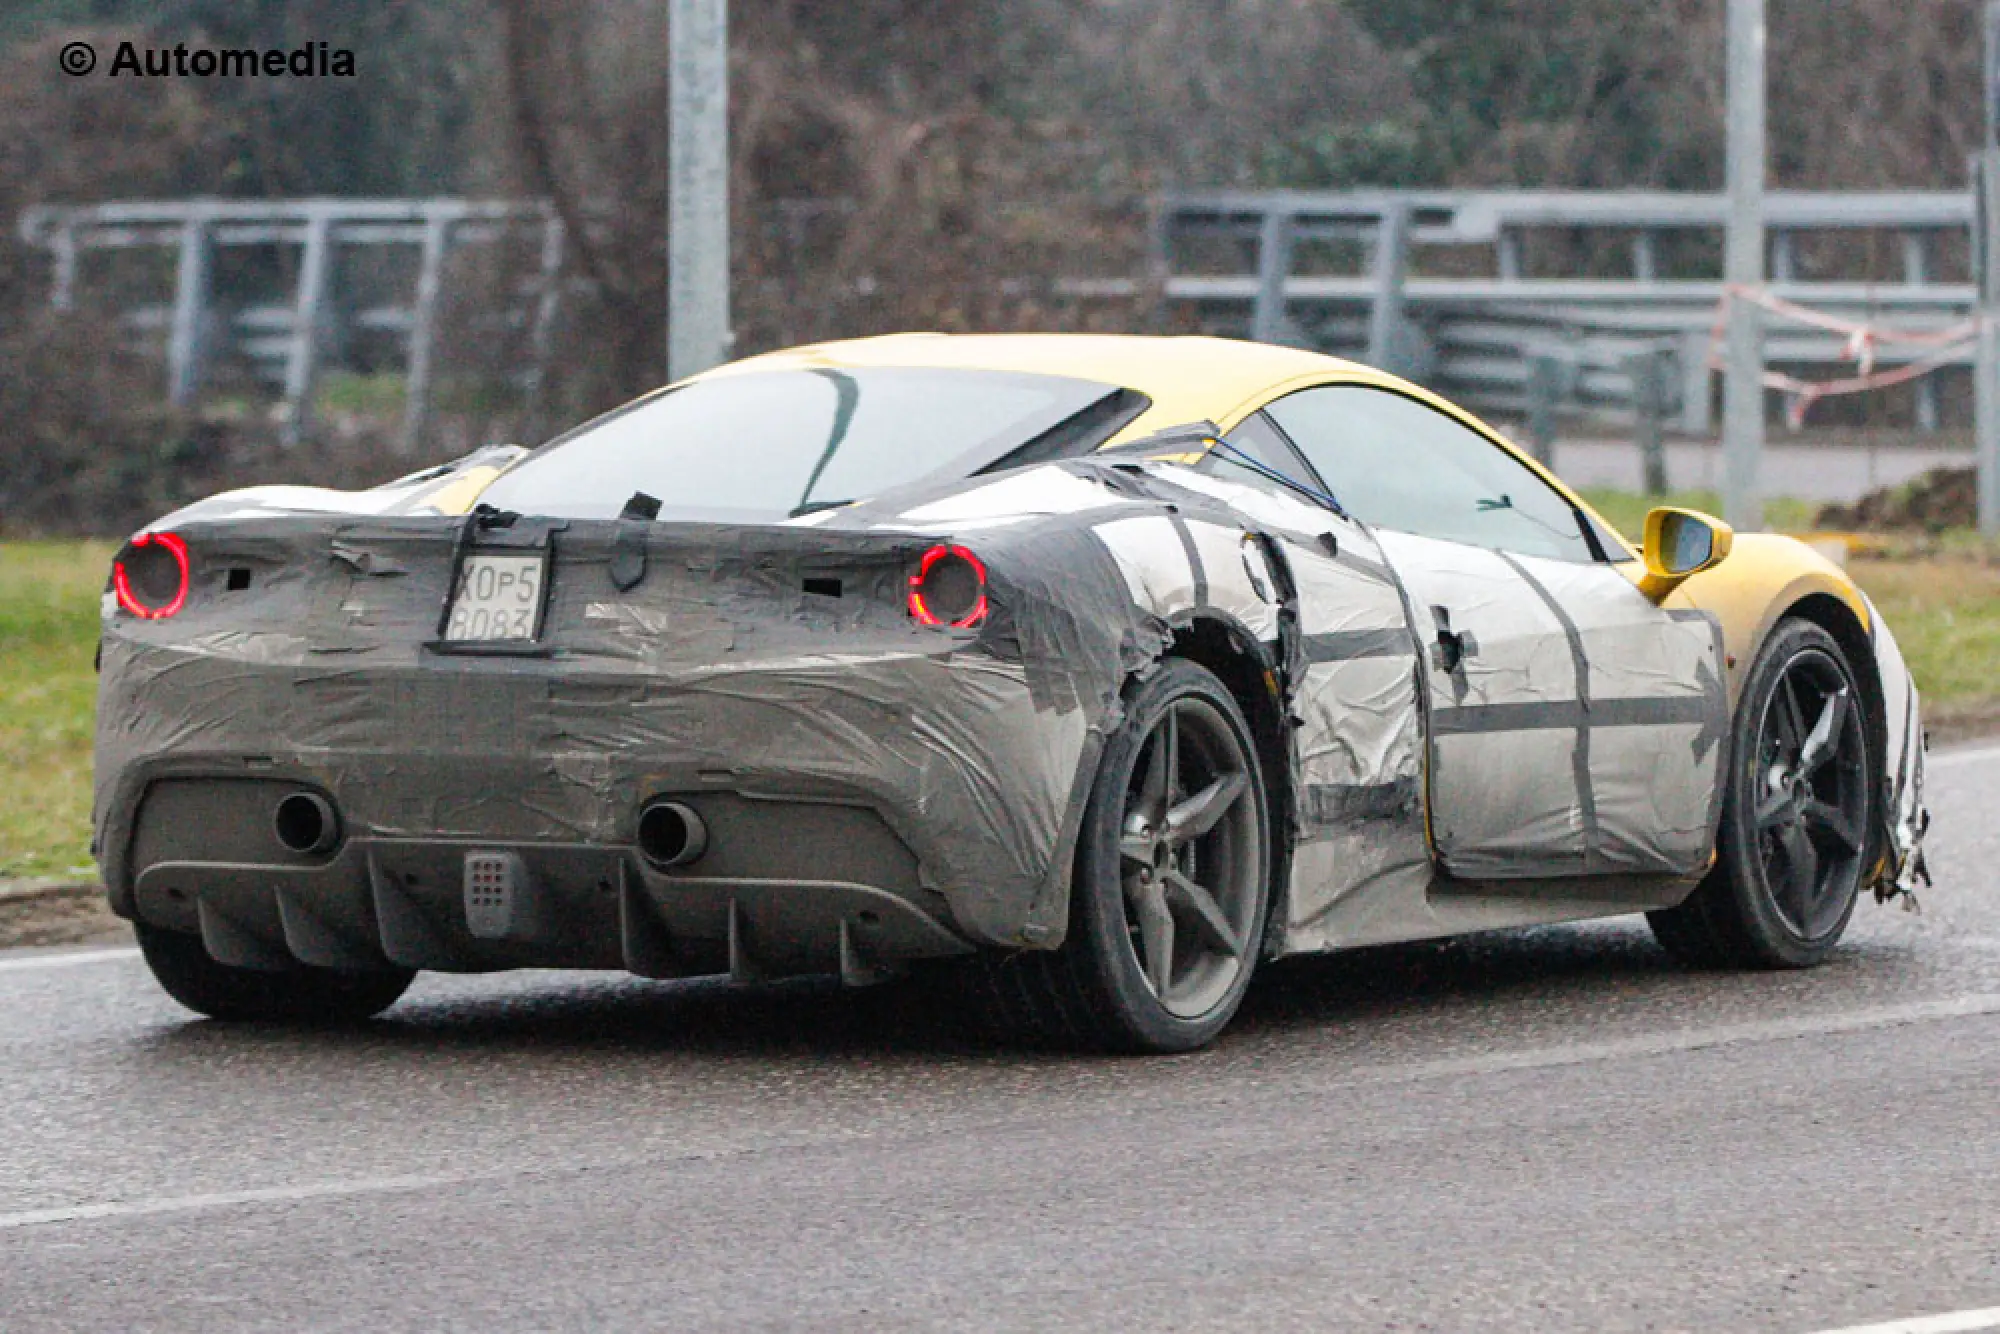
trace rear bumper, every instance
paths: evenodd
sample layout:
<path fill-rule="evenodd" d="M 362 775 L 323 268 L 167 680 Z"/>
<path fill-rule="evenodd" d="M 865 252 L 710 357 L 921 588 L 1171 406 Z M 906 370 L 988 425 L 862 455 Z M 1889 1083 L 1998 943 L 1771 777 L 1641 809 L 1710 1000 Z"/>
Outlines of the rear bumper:
<path fill-rule="evenodd" d="M 251 635 L 169 646 L 108 634 L 100 693 L 95 824 L 100 861 L 116 912 L 220 938 L 240 926 L 244 957 L 272 947 L 434 969 L 547 965 L 657 970 L 640 909 L 649 911 L 678 955 L 727 963 L 732 919 L 744 968 L 838 964 L 842 932 L 886 957 L 920 957 L 974 945 L 1045 946 L 1061 939 L 1078 788 L 1094 767 L 1097 738 L 1081 710 L 1038 710 L 1021 668 L 970 650 L 831 655 L 700 669 L 414 658 L 345 662 Z M 517 850 L 547 886 L 550 924 L 536 939 L 495 943 L 466 935 L 458 872 L 466 850 Z M 633 853 L 639 808 L 657 796 L 688 800 L 717 824 L 715 847 L 701 862 L 663 874 Z M 323 794 L 340 812 L 342 843 L 319 862 L 286 852 L 269 829 L 276 799 L 302 788 Z M 436 940 L 397 935 L 404 900 Z M 311 925 L 287 924 L 287 910 L 330 927 L 318 946 Z"/>
<path fill-rule="evenodd" d="M 972 947 L 916 895 L 845 881 L 667 875 L 653 869 L 629 848 L 566 844 L 497 846 L 456 842 L 353 839 L 320 866 L 181 861 L 153 863 L 138 874 L 131 901 L 137 916 L 154 925 L 201 935 L 208 952 L 221 962 L 244 968 L 285 968 L 296 962 L 343 969 L 404 968 L 462 972 L 524 967 L 624 969 L 646 977 L 671 977 L 727 972 L 746 980 L 803 973 L 837 973 L 854 984 L 878 980 L 895 962 L 965 953 Z M 476 933 L 469 926 L 464 870 L 469 853 L 513 852 L 526 872 L 502 934 Z"/>

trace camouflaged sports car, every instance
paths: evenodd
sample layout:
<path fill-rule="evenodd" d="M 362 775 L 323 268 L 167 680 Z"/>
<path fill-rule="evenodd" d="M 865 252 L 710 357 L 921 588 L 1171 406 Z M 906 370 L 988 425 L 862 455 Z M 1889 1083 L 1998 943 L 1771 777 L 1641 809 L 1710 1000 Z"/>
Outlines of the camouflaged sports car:
<path fill-rule="evenodd" d="M 1462 410 L 1392 376 L 1302 351 L 1204 339 L 910 335 L 802 348 L 741 361 L 646 397 L 529 452 L 501 448 L 362 494 L 283 488 L 230 493 L 166 517 L 121 549 L 106 593 L 97 751 L 96 842 L 111 900 L 173 996 L 217 1018 L 360 1018 L 392 1004 L 417 971 L 546 966 L 761 978 L 816 971 L 867 984 L 917 961 L 959 959 L 976 999 L 1012 1028 L 1090 1045 L 1169 1051 L 1205 1043 L 1229 1021 L 1260 959 L 1500 927 L 1645 911 L 1673 954 L 1708 963 L 1797 968 L 1826 958 L 1865 890 L 1889 896 L 1921 873 L 1923 750 L 1915 690 L 1888 626 L 1845 574 L 1803 545 L 1678 510 L 1655 511 L 1637 551 L 1562 484 Z"/>

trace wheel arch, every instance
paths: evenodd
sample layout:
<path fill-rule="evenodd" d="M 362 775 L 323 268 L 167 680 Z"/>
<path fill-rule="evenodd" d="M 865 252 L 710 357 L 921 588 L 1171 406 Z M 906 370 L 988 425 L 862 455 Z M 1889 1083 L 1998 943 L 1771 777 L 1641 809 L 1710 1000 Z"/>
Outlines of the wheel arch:
<path fill-rule="evenodd" d="M 1778 625 L 1787 618 L 1803 619 L 1826 630 L 1844 650 L 1860 685 L 1871 746 L 1886 764 L 1887 710 L 1871 625 L 1874 612 L 1847 573 L 1795 539 L 1761 533 L 1738 534 L 1735 549 L 1721 564 L 1687 581 L 1681 594 L 1690 604 L 1716 615 L 1724 630 L 1732 711 L 1740 703 L 1742 686 Z"/>
<path fill-rule="evenodd" d="M 1291 851 L 1297 819 L 1292 750 L 1279 669 L 1268 651 L 1241 622 L 1223 612 L 1206 607 L 1177 622 L 1164 656 L 1184 658 L 1214 674 L 1231 694 L 1249 723 L 1266 789 L 1270 832 L 1270 894 L 1263 948 L 1267 957 L 1283 934 L 1289 888 Z"/>

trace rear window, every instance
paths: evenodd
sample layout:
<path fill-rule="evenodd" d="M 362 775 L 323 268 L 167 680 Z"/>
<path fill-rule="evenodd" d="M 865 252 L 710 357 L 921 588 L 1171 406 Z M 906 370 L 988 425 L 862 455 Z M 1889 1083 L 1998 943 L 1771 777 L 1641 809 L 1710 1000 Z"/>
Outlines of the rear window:
<path fill-rule="evenodd" d="M 975 473 L 1011 462 L 1088 452 L 1130 418 L 1114 408 L 1131 392 L 1079 379 L 1011 373 L 909 368 L 813 369 L 729 375 L 695 383 L 620 408 L 545 445 L 502 476 L 480 497 L 484 503 L 518 512 L 577 518 L 615 518 L 637 491 L 661 502 L 661 519 L 768 522 L 861 499 L 923 479 Z"/>

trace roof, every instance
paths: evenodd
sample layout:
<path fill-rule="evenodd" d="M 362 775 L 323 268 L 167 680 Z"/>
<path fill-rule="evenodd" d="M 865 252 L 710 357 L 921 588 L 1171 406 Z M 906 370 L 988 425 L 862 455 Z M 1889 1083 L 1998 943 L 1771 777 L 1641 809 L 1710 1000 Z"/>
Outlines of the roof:
<path fill-rule="evenodd" d="M 1154 406 L 1120 435 L 1125 439 L 1189 421 L 1212 420 L 1229 427 L 1242 408 L 1266 397 L 1275 387 L 1295 380 L 1344 374 L 1373 378 L 1378 374 L 1355 364 L 1306 350 L 1218 338 L 1080 334 L 973 334 L 910 333 L 809 345 L 757 356 L 712 370 L 703 377 L 803 368 L 929 367 L 1045 374 L 1095 381 L 1136 390 L 1150 398 Z"/>

